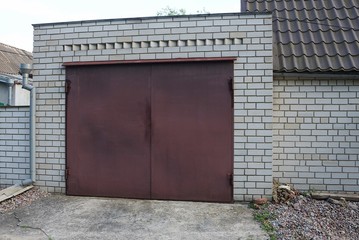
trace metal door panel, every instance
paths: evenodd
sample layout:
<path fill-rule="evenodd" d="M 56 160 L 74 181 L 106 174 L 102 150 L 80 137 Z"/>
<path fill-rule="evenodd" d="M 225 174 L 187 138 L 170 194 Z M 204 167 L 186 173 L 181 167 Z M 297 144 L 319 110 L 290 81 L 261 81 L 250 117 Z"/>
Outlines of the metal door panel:
<path fill-rule="evenodd" d="M 86 66 L 66 67 L 67 77 L 72 82 L 70 92 L 67 97 L 67 165 L 69 169 L 67 183 L 67 194 L 74 195 L 105 196 L 136 198 L 229 202 L 232 200 L 232 188 L 229 177 L 233 170 L 233 140 L 232 101 L 228 81 L 233 72 L 233 61 L 209 62 L 111 65 L 106 66 Z"/>
<path fill-rule="evenodd" d="M 67 166 L 69 170 L 67 182 L 67 194 L 74 195 L 103 196 L 137 198 L 150 198 L 150 149 L 149 108 L 150 100 L 149 95 L 150 91 L 149 79 L 150 65 L 111 65 L 109 66 L 92 66 L 66 67 L 67 77 L 71 82 L 71 89 L 67 97 Z"/>
<path fill-rule="evenodd" d="M 173 63 L 153 65 L 152 76 L 152 101 L 151 172 L 151 195 L 153 199 L 165 199 L 226 202 L 232 201 L 232 188 L 230 184 L 233 167 L 233 111 L 231 105 L 232 100 L 228 82 L 233 73 L 233 62 L 220 62 Z"/>

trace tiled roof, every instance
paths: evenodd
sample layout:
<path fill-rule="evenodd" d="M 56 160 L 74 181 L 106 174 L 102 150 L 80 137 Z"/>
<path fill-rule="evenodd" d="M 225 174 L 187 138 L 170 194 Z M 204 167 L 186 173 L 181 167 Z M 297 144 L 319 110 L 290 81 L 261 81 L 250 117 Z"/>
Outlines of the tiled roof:
<path fill-rule="evenodd" d="M 242 0 L 242 11 L 257 12 L 272 12 L 273 16 L 274 66 L 274 71 L 285 72 L 314 72 L 318 71 L 322 72 L 333 71 L 359 71 L 359 0 L 248 0 Z"/>
<path fill-rule="evenodd" d="M 21 49 L 4 44 L 0 43 L 0 73 L 10 74 L 14 75 L 18 75 L 20 63 L 24 63 L 31 64 L 32 62 L 32 55 L 31 53 Z"/>

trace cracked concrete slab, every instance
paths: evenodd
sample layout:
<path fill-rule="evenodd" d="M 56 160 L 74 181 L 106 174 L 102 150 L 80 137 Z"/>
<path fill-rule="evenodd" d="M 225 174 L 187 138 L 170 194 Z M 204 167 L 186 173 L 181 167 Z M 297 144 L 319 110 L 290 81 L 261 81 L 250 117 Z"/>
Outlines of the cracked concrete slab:
<path fill-rule="evenodd" d="M 269 239 L 268 235 L 261 229 L 258 223 L 253 220 L 252 211 L 246 205 L 238 203 L 230 204 L 191 202 L 163 201 L 81 197 L 58 195 L 52 195 L 26 207 L 0 215 L 0 239 L 12 240 L 19 239 L 51 239 L 55 240 L 66 239 L 157 239 L 161 240 L 174 239 L 186 239 L 190 240 L 201 239 Z"/>

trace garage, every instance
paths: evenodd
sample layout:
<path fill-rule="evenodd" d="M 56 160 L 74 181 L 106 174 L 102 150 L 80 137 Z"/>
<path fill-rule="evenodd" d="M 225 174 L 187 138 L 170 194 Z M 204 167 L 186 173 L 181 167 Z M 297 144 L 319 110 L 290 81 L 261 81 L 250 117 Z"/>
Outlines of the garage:
<path fill-rule="evenodd" d="M 66 78 L 68 83 L 67 100 L 67 152 L 67 194 L 75 195 L 117 197 L 151 199 L 183 200 L 226 202 L 232 201 L 233 143 L 232 77 L 233 73 L 233 61 L 190 61 L 184 62 L 152 62 L 109 64 L 66 65 Z"/>
<path fill-rule="evenodd" d="M 233 201 L 250 201 L 256 198 L 271 196 L 273 175 L 273 131 L 273 96 L 272 15 L 268 13 L 223 13 L 215 14 L 108 19 L 54 23 L 34 24 L 34 46 L 33 81 L 36 88 L 36 155 L 36 185 L 48 191 L 65 194 L 150 199 L 166 199 L 225 202 Z"/>

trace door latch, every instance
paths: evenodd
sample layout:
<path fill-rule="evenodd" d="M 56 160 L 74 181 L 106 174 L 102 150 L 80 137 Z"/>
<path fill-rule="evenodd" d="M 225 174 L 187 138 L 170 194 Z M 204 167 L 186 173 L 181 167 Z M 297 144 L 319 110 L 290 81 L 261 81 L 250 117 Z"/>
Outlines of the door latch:
<path fill-rule="evenodd" d="M 67 167 L 65 170 L 65 180 L 67 180 L 69 176 L 69 170 Z"/>
<path fill-rule="evenodd" d="M 233 186 L 233 174 L 231 173 L 227 173 L 227 176 L 230 186 Z"/>
<path fill-rule="evenodd" d="M 234 88 L 233 83 L 234 85 L 233 78 L 234 77 L 230 77 L 228 81 L 229 90 L 231 95 L 231 105 L 233 109 L 234 106 Z"/>
<path fill-rule="evenodd" d="M 68 94 L 71 88 L 71 81 L 67 79 L 65 82 L 65 93 Z"/>

